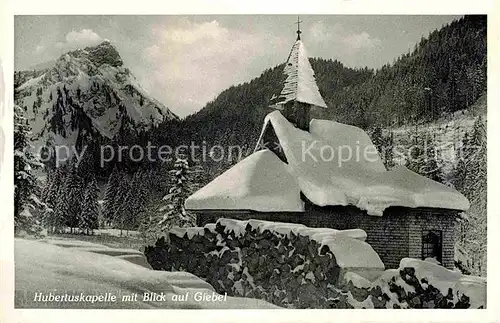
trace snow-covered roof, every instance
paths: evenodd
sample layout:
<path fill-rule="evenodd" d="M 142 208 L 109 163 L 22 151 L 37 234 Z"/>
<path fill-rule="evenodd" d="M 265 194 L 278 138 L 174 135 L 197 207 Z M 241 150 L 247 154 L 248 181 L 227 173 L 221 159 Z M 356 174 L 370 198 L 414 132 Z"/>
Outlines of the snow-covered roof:
<path fill-rule="evenodd" d="M 263 150 L 255 153 L 244 159 L 188 198 L 185 203 L 187 209 L 230 209 L 262 211 L 304 211 L 303 204 L 300 198 L 300 193 L 298 185 L 295 179 L 290 173 L 288 167 L 273 153 L 267 150 Z"/>
<path fill-rule="evenodd" d="M 283 88 L 279 96 L 276 99 L 275 105 L 278 108 L 290 101 L 295 101 L 323 108 L 327 108 L 326 104 L 323 99 L 316 83 L 314 72 L 310 64 L 304 45 L 301 40 L 297 40 L 293 46 L 284 69 L 284 73 L 286 77 Z"/>
<path fill-rule="evenodd" d="M 298 209 L 298 199 L 301 191 L 313 204 L 320 206 L 354 205 L 372 215 L 382 216 L 385 209 L 391 206 L 442 208 L 446 209 L 465 210 L 469 209 L 469 201 L 460 193 L 454 189 L 415 173 L 402 166 L 387 171 L 369 137 L 361 128 L 325 120 L 312 120 L 310 124 L 310 132 L 300 130 L 288 122 L 279 111 L 274 111 L 266 117 L 256 150 L 263 145 L 264 131 L 270 126 L 275 132 L 282 150 L 287 160 L 287 164 L 281 161 L 267 149 L 255 152 L 186 200 L 187 209 L 247 209 L 261 211 L 301 210 L 302 206 Z"/>
<path fill-rule="evenodd" d="M 266 117 L 263 130 L 269 123 L 274 129 L 292 172 L 299 184 L 300 189 L 309 200 L 318 206 L 335 205 L 354 205 L 372 215 L 381 215 L 386 208 L 392 206 L 445 208 L 450 209 L 465 210 L 469 208 L 469 202 L 464 196 L 454 189 L 415 173 L 402 166 L 387 171 L 368 135 L 361 128 L 326 120 L 311 120 L 309 132 L 297 129 L 284 118 L 279 111 L 274 111 Z"/>

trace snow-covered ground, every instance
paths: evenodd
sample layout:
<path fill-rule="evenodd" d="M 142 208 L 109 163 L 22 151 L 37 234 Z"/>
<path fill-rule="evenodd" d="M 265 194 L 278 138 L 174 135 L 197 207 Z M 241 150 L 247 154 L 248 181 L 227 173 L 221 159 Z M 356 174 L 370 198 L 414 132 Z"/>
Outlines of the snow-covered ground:
<path fill-rule="evenodd" d="M 130 236 L 135 237 L 141 234 L 140 233 L 140 232 L 133 230 L 124 230 L 109 228 L 105 228 L 107 229 L 96 229 L 93 231 L 94 235 L 107 235 L 117 237 Z M 66 227 L 65 231 L 66 233 L 70 233 L 70 229 Z"/>
<path fill-rule="evenodd" d="M 123 257 L 132 256 L 135 251 L 130 254 L 126 250 L 120 256 L 112 256 L 101 253 L 112 248 L 74 241 L 72 247 L 67 244 L 63 247 L 44 242 L 20 239 L 15 239 L 15 303 L 17 308 L 207 308 L 240 308 L 276 308 L 276 306 L 260 300 L 219 296 L 209 284 L 193 275 L 185 272 L 176 272 L 154 271 Z M 40 301 L 39 295 L 50 297 L 50 294 L 70 297 L 84 295 L 84 301 L 56 301 L 48 302 Z M 164 297 L 160 300 L 155 301 L 142 298 L 153 293 Z M 91 302 L 92 297 L 107 296 L 107 300 Z M 131 300 L 121 298 L 125 296 L 132 296 Z M 110 295 L 116 296 L 116 300 L 112 301 Z M 138 294 L 137 299 L 132 298 L 134 294 Z"/>

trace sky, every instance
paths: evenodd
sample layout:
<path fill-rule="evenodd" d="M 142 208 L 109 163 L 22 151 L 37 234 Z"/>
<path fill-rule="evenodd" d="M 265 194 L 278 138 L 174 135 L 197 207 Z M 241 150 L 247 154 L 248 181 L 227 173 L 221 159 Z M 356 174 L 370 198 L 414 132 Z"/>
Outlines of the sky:
<path fill-rule="evenodd" d="M 278 15 L 165 16 L 46 16 L 16 16 L 14 22 L 15 70 L 28 69 L 45 62 L 54 60 L 67 51 L 92 45 L 108 40 L 117 48 L 125 64 L 151 96 L 157 99 L 182 118 L 199 110 L 226 88 L 258 77 L 264 70 L 285 62 L 296 38 L 297 16 Z M 426 37 L 431 32 L 461 16 L 427 16 L 370 15 L 336 16 L 304 15 L 300 17 L 303 41 L 310 56 L 337 60 L 350 67 L 360 67 L 379 68 L 412 49 L 422 36 Z"/>

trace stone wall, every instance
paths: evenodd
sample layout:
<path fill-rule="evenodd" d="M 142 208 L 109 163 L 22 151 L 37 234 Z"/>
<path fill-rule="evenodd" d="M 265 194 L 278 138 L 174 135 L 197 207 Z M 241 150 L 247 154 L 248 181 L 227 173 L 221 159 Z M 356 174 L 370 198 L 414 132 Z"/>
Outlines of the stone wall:
<path fill-rule="evenodd" d="M 408 256 L 409 249 L 408 236 L 408 219 L 402 214 L 396 210 L 390 210 L 384 213 L 384 217 L 370 216 L 356 208 L 352 207 L 328 207 L 322 208 L 316 207 L 312 207 L 308 210 L 318 218 L 317 225 L 322 226 L 327 226 L 341 230 L 355 228 L 362 228 L 367 234 L 367 241 L 379 255 L 387 268 L 397 268 L 401 259 Z"/>
<path fill-rule="evenodd" d="M 422 256 L 422 237 L 425 231 L 430 230 L 440 230 L 442 233 L 442 265 L 447 268 L 452 269 L 454 268 L 454 253 L 455 233 L 453 229 L 456 222 L 456 217 L 445 213 L 441 214 L 434 214 L 428 211 L 423 210 L 418 212 L 413 213 L 408 216 L 409 238 L 409 253 L 408 257 L 420 259 Z"/>

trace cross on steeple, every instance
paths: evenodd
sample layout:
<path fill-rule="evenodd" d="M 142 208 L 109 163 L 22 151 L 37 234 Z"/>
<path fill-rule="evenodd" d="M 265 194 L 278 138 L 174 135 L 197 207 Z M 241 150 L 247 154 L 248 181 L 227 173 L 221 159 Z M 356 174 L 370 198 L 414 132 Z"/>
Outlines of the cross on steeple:
<path fill-rule="evenodd" d="M 299 17 L 299 16 L 297 16 L 297 20 L 296 24 L 298 25 L 297 30 L 297 40 L 298 40 L 302 39 L 300 38 L 300 34 L 302 33 L 300 29 L 300 23 L 304 21 L 301 21 Z"/>

